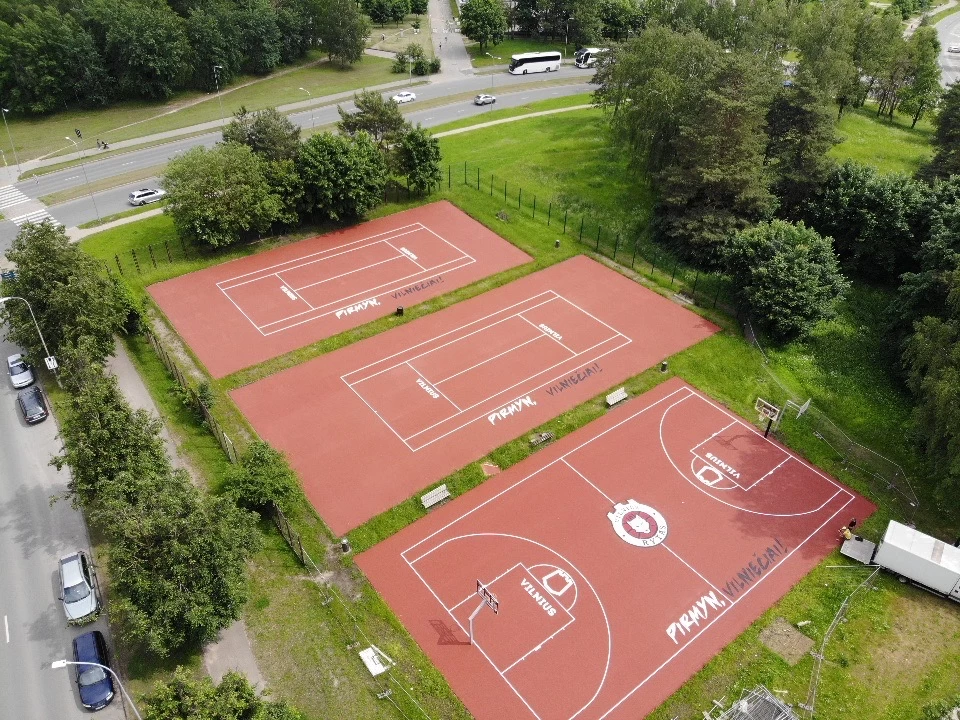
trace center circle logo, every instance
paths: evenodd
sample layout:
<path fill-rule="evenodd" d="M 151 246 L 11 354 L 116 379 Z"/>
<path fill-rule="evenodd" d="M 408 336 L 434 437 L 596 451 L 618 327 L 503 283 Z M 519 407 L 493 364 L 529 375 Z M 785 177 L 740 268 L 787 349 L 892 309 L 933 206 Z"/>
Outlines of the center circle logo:
<path fill-rule="evenodd" d="M 661 513 L 649 506 L 631 499 L 626 502 L 616 504 L 614 510 L 607 515 L 619 537 L 631 545 L 642 547 L 653 547 L 663 542 L 667 535 L 668 529 L 666 520 Z"/>

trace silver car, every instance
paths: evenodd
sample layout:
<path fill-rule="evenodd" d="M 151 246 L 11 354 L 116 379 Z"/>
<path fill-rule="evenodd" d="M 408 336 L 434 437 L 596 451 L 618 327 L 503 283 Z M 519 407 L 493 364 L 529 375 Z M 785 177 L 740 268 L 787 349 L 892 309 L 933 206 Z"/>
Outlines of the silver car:
<path fill-rule="evenodd" d="M 23 358 L 21 354 L 15 354 L 7 357 L 8 370 L 11 382 L 14 388 L 18 389 L 26 387 L 32 384 L 35 380 L 33 372 L 29 364 Z"/>
<path fill-rule="evenodd" d="M 138 206 L 142 206 L 146 204 L 162 200 L 166 196 L 166 191 L 162 189 L 149 189 L 145 188 L 130 193 L 128 197 L 128 201 L 131 205 Z"/>
<path fill-rule="evenodd" d="M 59 562 L 60 596 L 66 617 L 70 624 L 82 624 L 96 619 L 99 609 L 99 603 L 93 578 L 93 570 L 86 554 L 82 551 L 77 551 L 61 558 Z"/>

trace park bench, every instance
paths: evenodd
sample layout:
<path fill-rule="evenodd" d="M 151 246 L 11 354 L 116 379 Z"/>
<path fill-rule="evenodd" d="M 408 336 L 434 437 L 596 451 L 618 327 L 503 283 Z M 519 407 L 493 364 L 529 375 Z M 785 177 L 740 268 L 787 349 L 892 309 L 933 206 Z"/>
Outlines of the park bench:
<path fill-rule="evenodd" d="M 541 432 L 530 436 L 530 444 L 532 447 L 536 447 L 547 442 L 555 440 L 555 436 L 553 432 Z"/>
<path fill-rule="evenodd" d="M 628 395 L 624 387 L 619 388 L 606 396 L 606 402 L 608 407 L 611 407 L 627 399 Z"/>
<path fill-rule="evenodd" d="M 438 504 L 451 497 L 451 495 L 445 483 L 428 492 L 421 497 L 421 501 L 425 509 L 429 509 L 434 505 Z"/>

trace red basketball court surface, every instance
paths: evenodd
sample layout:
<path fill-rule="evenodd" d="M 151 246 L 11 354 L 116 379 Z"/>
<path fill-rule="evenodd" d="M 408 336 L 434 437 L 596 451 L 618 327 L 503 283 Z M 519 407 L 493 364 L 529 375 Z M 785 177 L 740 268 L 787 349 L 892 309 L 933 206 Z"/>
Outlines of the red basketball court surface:
<path fill-rule="evenodd" d="M 531 261 L 530 257 L 447 202 L 439 202 L 175 278 L 149 287 L 151 295 L 213 376 L 218 378 L 389 314 L 399 305 L 414 305 L 507 269 Z"/>
<path fill-rule="evenodd" d="M 231 392 L 232 397 L 263 438 L 287 453 L 302 478 L 306 494 L 335 533 L 342 534 L 511 439 L 717 331 L 715 325 L 590 259 L 579 256 L 464 302 Z"/>
<path fill-rule="evenodd" d="M 678 379 L 673 379 L 608 414 L 434 512 L 357 558 L 360 566 L 477 719 L 638 719 L 648 714 L 779 598 L 837 545 L 838 529 L 853 517 L 863 518 L 876 508 Z M 478 580 L 497 606 L 496 615 L 478 594 Z M 470 644 L 470 616 L 475 614 Z"/>

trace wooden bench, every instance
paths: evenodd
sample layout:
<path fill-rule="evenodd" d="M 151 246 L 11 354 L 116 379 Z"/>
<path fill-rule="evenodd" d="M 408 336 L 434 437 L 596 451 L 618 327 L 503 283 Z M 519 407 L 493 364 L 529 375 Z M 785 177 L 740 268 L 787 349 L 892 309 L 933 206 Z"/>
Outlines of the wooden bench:
<path fill-rule="evenodd" d="M 451 495 L 445 483 L 428 492 L 421 497 L 421 501 L 425 509 L 428 509 L 437 504 L 451 497 Z"/>
<path fill-rule="evenodd" d="M 532 447 L 536 447 L 547 442 L 555 440 L 555 436 L 553 432 L 542 432 L 530 436 L 529 440 Z"/>
<path fill-rule="evenodd" d="M 624 387 L 619 388 L 606 396 L 606 402 L 608 407 L 611 407 L 627 399 L 628 395 Z"/>

